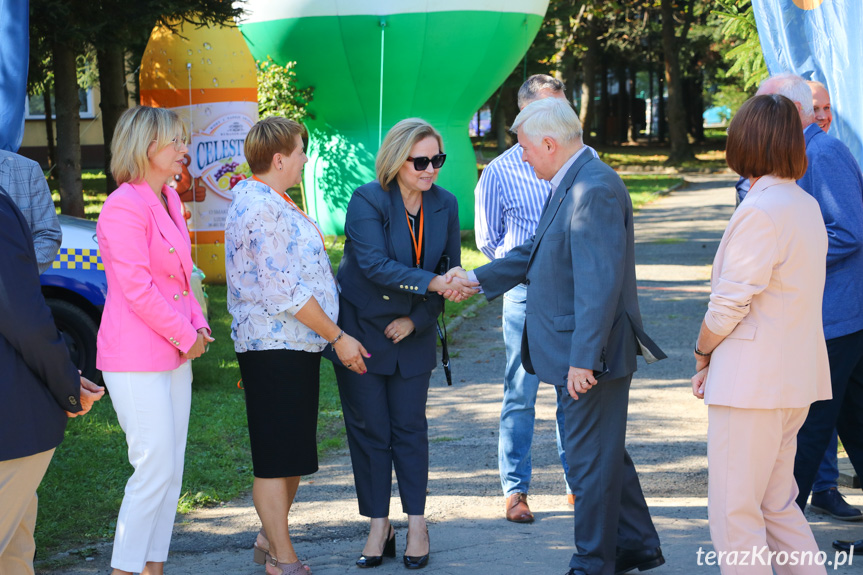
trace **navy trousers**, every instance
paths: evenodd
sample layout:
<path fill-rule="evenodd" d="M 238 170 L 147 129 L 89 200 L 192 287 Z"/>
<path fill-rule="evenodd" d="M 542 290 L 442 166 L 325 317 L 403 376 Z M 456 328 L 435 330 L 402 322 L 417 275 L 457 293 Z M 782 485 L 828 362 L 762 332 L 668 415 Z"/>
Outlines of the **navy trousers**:
<path fill-rule="evenodd" d="M 801 509 L 805 508 L 818 468 L 835 427 L 852 464 L 858 476 L 863 476 L 863 331 L 827 340 L 833 399 L 812 403 L 806 421 L 798 433 L 794 472 L 799 490 L 797 502 Z"/>
<path fill-rule="evenodd" d="M 625 449 L 625 440 L 629 390 L 632 379 L 630 375 L 620 379 L 602 380 L 594 387 L 574 401 L 568 394 L 563 399 L 566 437 L 564 445 L 569 466 L 568 482 L 575 494 L 574 517 L 574 534 L 576 549 L 569 566 L 584 575 L 613 575 L 615 571 L 615 558 L 617 549 L 637 550 L 660 546 L 659 537 L 651 519 L 633 463 Z"/>
<path fill-rule="evenodd" d="M 428 426 L 426 416 L 426 405 L 431 372 L 408 378 L 402 377 L 398 370 L 392 375 L 381 375 L 370 373 L 359 375 L 343 367 L 335 366 L 355 482 L 360 514 L 372 518 L 388 517 L 391 494 L 392 470 L 395 468 L 403 510 L 409 515 L 424 515 L 429 465 Z"/>

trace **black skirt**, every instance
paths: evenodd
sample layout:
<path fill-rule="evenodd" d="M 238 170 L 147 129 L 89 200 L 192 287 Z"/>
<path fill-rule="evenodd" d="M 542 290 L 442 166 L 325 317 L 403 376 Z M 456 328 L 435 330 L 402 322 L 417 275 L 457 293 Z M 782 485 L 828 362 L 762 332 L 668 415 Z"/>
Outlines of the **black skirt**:
<path fill-rule="evenodd" d="M 318 471 L 316 438 L 319 397 L 319 374 L 321 354 L 294 350 L 247 351 L 237 354 L 245 394 L 254 476 L 261 478 L 276 478 L 308 475 Z"/>

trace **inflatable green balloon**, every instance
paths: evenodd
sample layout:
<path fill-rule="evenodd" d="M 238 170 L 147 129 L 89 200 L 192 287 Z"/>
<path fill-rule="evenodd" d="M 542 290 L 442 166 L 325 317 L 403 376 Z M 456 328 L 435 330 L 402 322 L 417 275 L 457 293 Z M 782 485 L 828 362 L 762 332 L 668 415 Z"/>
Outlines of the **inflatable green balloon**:
<path fill-rule="evenodd" d="M 477 179 L 476 157 L 467 133 L 470 118 L 508 76 L 532 43 L 548 6 L 548 0 L 444 0 L 408 2 L 404 0 L 249 0 L 246 4 L 248 18 L 239 25 L 256 60 L 272 57 L 278 64 L 297 61 L 296 74 L 301 85 L 314 87 L 314 99 L 308 110 L 314 117 L 306 122 L 311 134 L 304 180 L 308 209 L 328 234 L 343 234 L 344 214 L 353 189 L 374 179 L 374 157 L 387 130 L 400 120 L 410 117 L 423 117 L 442 133 L 447 159 L 437 183 L 458 196 L 462 229 L 473 228 L 473 192 Z"/>

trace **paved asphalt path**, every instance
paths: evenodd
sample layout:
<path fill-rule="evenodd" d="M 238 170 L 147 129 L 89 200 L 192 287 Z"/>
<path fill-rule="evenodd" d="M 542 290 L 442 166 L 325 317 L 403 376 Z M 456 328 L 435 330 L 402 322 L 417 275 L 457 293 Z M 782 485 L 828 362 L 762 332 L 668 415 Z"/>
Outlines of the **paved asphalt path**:
<path fill-rule="evenodd" d="M 718 574 L 719 568 L 698 564 L 698 551 L 711 551 L 706 512 L 706 407 L 691 395 L 689 380 L 693 365 L 691 348 L 708 300 L 710 264 L 733 207 L 733 178 L 726 176 L 688 176 L 686 186 L 642 209 L 635 219 L 640 303 L 646 329 L 670 358 L 647 367 L 641 359 L 632 385 L 627 445 L 637 467 L 668 562 L 650 574 Z M 571 508 L 565 504 L 563 477 L 555 447 L 553 390 L 543 385 L 538 402 L 533 454 L 534 471 L 529 500 L 537 522 L 523 526 L 505 521 L 497 465 L 498 426 L 505 355 L 500 326 L 500 301 L 481 306 L 456 329 L 452 349 L 455 386 L 448 388 L 439 369 L 433 375 L 428 408 L 431 441 L 429 497 L 427 507 L 432 553 L 427 573 L 499 575 L 521 573 L 561 575 L 566 572 L 573 548 Z M 358 514 L 347 452 L 328 457 L 316 475 L 304 478 L 290 518 L 295 548 L 318 575 L 360 572 L 353 564 L 364 544 L 367 524 Z M 248 495 L 230 503 L 178 517 L 166 573 L 170 575 L 261 574 L 265 569 L 252 563 L 251 545 L 259 523 Z M 833 562 L 832 539 L 863 538 L 863 523 L 849 524 L 809 514 L 820 547 Z M 55 575 L 109 573 L 110 543 L 98 545 L 88 561 L 74 556 L 56 558 L 67 566 L 39 572 Z M 405 573 L 400 558 L 404 551 L 406 524 L 394 485 L 391 515 L 397 530 L 397 560 L 387 560 L 374 574 Z M 828 573 L 861 573 L 862 557 L 851 567 L 828 568 Z M 863 507 L 863 496 L 858 492 L 849 496 L 850 502 Z"/>

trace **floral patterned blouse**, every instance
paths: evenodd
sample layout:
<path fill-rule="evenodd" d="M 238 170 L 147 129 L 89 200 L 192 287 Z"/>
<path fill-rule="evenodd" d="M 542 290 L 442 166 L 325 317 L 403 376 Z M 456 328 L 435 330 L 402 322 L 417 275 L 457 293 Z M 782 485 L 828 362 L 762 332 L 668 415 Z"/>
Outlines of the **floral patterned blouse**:
<path fill-rule="evenodd" d="M 325 348 L 327 341 L 293 316 L 314 296 L 323 310 L 333 321 L 337 320 L 339 309 L 337 284 L 319 231 L 315 223 L 289 204 L 266 184 L 252 179 L 240 181 L 233 189 L 233 199 L 226 218 L 225 231 L 227 306 L 233 318 L 231 334 L 237 352 L 282 349 L 319 352 Z"/>

